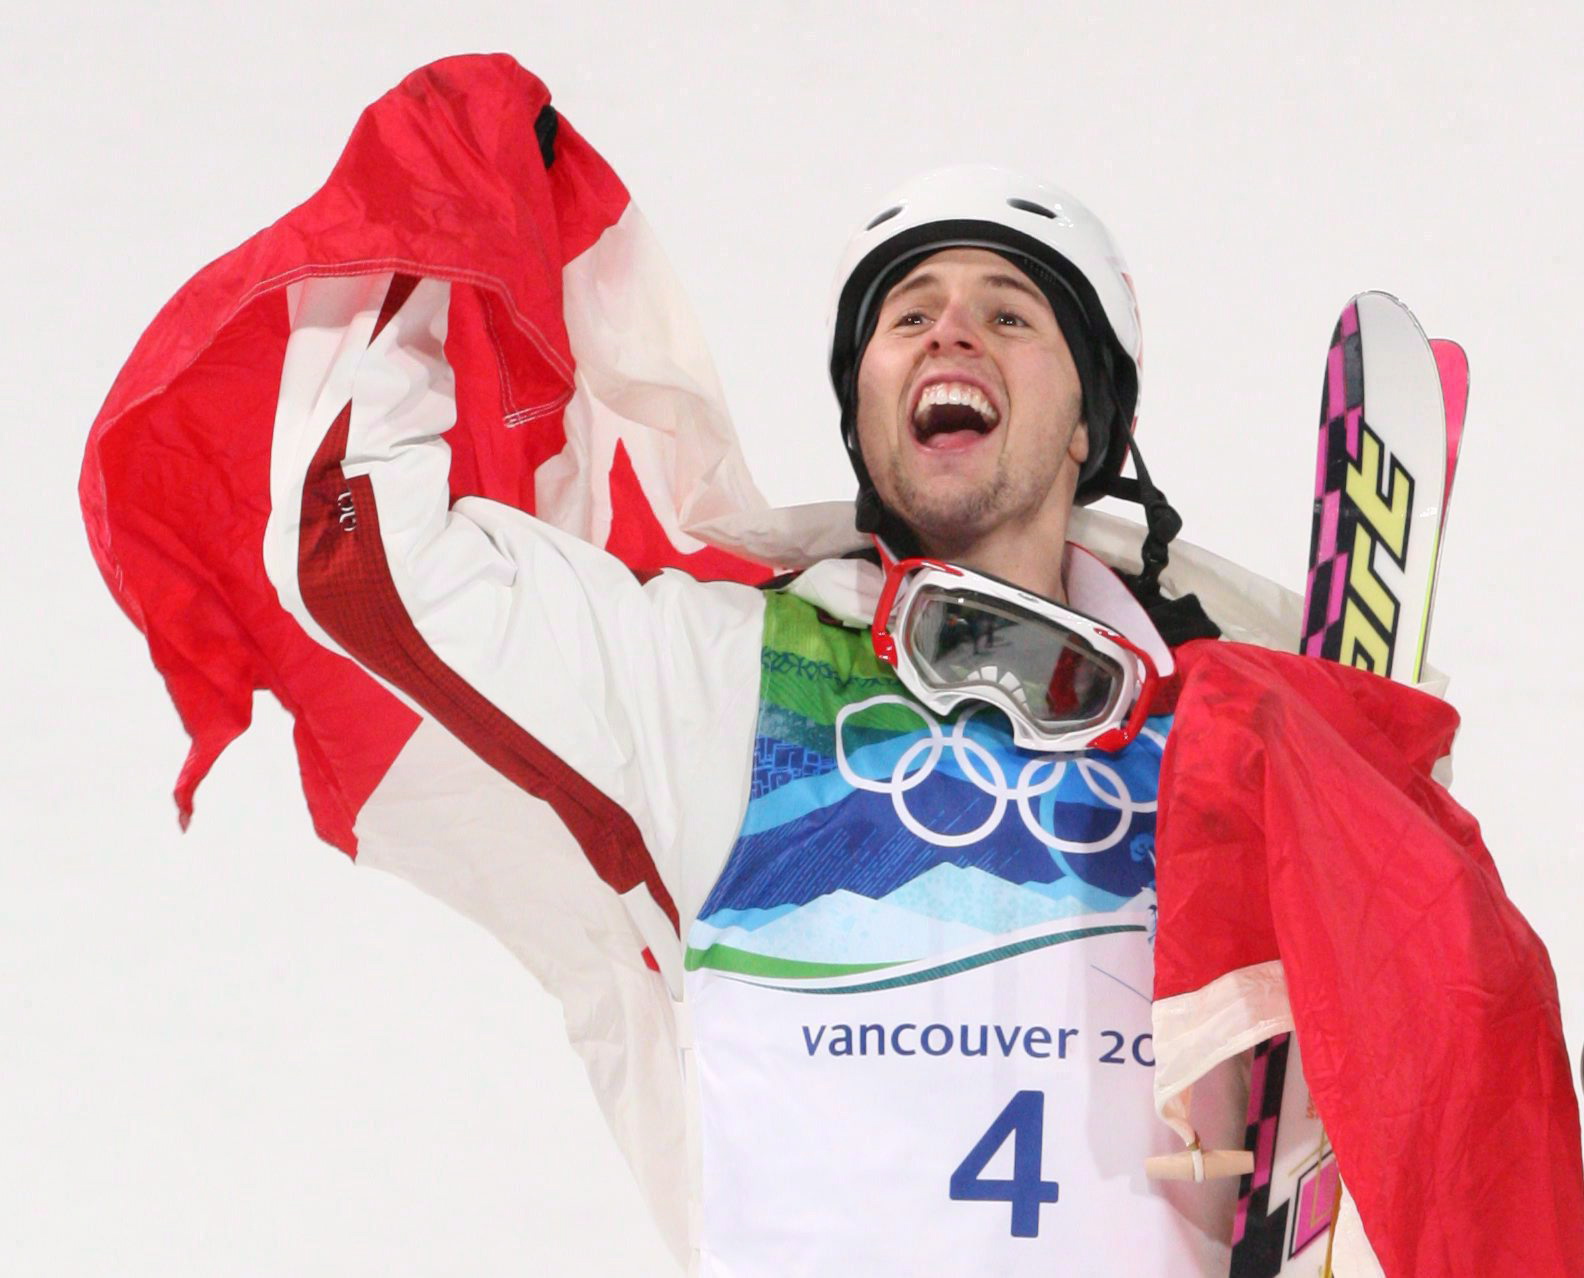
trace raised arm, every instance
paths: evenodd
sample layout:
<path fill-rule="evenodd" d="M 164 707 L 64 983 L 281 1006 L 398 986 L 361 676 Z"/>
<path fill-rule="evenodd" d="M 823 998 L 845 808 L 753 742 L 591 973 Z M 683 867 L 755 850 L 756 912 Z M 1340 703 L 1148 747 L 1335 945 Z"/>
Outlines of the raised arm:
<path fill-rule="evenodd" d="M 520 787 L 548 802 L 579 843 L 590 864 L 643 923 L 651 900 L 674 933 L 699 903 L 735 834 L 745 796 L 757 695 L 762 604 L 757 590 L 665 573 L 641 587 L 626 567 L 603 551 L 506 505 L 472 497 L 449 503 L 450 452 L 444 437 L 456 418 L 452 374 L 444 355 L 450 286 L 441 280 L 382 275 L 306 280 L 290 289 L 291 322 L 273 445 L 266 568 L 283 604 L 316 639 L 357 662 Z"/>

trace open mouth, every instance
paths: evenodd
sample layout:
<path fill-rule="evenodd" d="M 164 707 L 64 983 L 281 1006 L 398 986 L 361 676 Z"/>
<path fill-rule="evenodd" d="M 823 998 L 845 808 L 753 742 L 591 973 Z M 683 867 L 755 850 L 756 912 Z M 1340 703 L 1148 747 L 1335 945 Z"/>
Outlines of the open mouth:
<path fill-rule="evenodd" d="M 936 382 L 924 388 L 913 414 L 912 422 L 915 438 L 926 448 L 942 450 L 967 447 L 994 430 L 999 421 L 999 413 L 983 391 L 967 382 Z"/>

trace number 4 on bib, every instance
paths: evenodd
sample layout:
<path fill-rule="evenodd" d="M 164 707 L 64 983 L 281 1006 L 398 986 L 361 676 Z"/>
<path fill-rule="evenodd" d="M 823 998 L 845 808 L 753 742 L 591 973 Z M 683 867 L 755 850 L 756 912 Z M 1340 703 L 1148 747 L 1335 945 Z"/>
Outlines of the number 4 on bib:
<path fill-rule="evenodd" d="M 1041 1179 L 1044 1107 L 1044 1093 L 1037 1090 L 1022 1090 L 1014 1096 L 950 1176 L 950 1198 L 959 1201 L 1008 1202 L 1011 1206 L 1011 1234 L 1015 1237 L 1034 1237 L 1038 1234 L 1040 1205 L 1058 1201 L 1058 1183 Z M 1010 1137 L 1013 1141 L 1013 1173 L 1011 1179 L 985 1179 L 980 1174 Z"/>

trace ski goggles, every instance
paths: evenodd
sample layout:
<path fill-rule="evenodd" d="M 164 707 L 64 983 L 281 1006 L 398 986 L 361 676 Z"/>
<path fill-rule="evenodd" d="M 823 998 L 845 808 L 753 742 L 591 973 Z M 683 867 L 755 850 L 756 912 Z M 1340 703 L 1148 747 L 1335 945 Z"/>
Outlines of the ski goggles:
<path fill-rule="evenodd" d="M 967 699 L 991 704 L 1007 714 L 1017 746 L 1045 751 L 1120 750 L 1137 736 L 1147 717 L 1159 678 L 1149 654 L 1113 629 L 1081 613 L 993 577 L 938 560 L 915 558 L 894 562 L 882 556 L 887 572 L 871 630 L 876 656 L 894 667 L 905 687 L 933 712 L 946 715 Z"/>

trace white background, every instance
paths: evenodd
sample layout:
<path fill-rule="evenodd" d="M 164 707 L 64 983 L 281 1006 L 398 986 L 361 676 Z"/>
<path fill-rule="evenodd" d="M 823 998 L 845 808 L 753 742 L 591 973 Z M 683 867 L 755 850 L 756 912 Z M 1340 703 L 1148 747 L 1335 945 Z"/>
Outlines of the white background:
<path fill-rule="evenodd" d="M 1552 949 L 1574 1056 L 1584 1044 L 1578 736 L 1581 699 L 1577 492 L 1584 454 L 1574 382 L 1584 275 L 1578 4 L 1253 5 L 731 4 L 666 7 L 457 3 L 397 6 L 285 0 L 252 10 L 64 4 L 12 13 L 0 53 L 5 299 L 4 842 L 0 847 L 0 1272 L 37 1275 L 662 1273 L 668 1263 L 563 1042 L 557 1010 L 492 939 L 397 881 L 356 869 L 310 834 L 283 713 L 261 701 L 255 728 L 220 761 L 182 838 L 168 794 L 187 744 L 137 634 L 114 607 L 87 554 L 74 492 L 87 427 L 142 327 L 190 273 L 308 195 L 325 177 L 360 109 L 419 64 L 453 52 L 507 50 L 548 82 L 563 113 L 620 171 L 669 250 L 709 334 L 754 473 L 773 502 L 825 499 L 852 491 L 821 366 L 825 288 L 843 240 L 897 181 L 921 167 L 972 157 L 1037 171 L 1083 194 L 1119 236 L 1140 289 L 1148 355 L 1140 435 L 1153 471 L 1186 517 L 1187 537 L 1297 588 L 1305 563 L 1321 365 L 1336 313 L 1354 290 L 1381 286 L 1406 298 L 1430 330 L 1466 343 L 1474 386 L 1432 649 L 1464 714 L 1455 790 L 1481 820 L 1512 894 Z"/>

